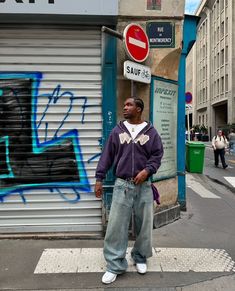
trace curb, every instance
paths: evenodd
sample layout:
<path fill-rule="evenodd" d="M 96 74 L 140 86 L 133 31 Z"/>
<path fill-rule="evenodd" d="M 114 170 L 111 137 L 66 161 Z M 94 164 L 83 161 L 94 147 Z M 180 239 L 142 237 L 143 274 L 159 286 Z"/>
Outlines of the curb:
<path fill-rule="evenodd" d="M 219 180 L 215 178 L 210 177 L 209 175 L 204 175 L 212 181 L 216 183 L 225 187 L 233 193 L 235 194 L 235 188 L 227 184 L 226 184 Z"/>
<path fill-rule="evenodd" d="M 179 219 L 180 219 L 180 205 L 178 204 L 176 205 L 175 205 L 170 208 L 163 210 L 159 212 L 154 213 L 154 217 L 153 221 L 154 229 L 156 229 L 173 222 Z"/>

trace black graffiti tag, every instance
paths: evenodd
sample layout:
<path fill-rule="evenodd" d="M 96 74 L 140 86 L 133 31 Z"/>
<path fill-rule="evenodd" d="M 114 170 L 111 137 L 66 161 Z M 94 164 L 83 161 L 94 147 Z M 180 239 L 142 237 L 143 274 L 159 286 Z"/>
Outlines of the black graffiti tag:
<path fill-rule="evenodd" d="M 43 152 L 34 154 L 33 149 L 33 136 L 35 132 L 32 125 L 32 80 L 28 79 L 11 79 L 9 80 L 0 80 L 0 138 L 8 137 L 8 151 L 6 151 L 6 144 L 0 142 L 0 163 L 1 191 L 5 188 L 14 187 L 21 185 L 36 185 L 61 182 L 80 182 L 80 180 L 73 141 L 69 137 L 56 144 L 49 147 Z M 10 171 L 12 175 L 10 177 Z"/>

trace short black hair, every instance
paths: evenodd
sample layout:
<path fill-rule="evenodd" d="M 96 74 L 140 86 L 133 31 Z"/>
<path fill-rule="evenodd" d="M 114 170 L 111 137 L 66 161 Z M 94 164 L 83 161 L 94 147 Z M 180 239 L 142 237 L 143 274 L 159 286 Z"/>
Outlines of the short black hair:
<path fill-rule="evenodd" d="M 142 99 L 138 97 L 131 97 L 134 101 L 135 105 L 141 109 L 141 112 L 143 112 L 144 108 L 144 103 Z"/>

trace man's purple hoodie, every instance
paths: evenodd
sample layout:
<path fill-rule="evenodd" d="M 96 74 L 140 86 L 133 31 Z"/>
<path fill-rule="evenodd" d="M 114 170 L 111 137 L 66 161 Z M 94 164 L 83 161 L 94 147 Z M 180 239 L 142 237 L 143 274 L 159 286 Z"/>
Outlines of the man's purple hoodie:
<path fill-rule="evenodd" d="M 124 179 L 134 178 L 138 173 L 144 169 L 146 169 L 150 176 L 156 173 L 161 164 L 161 160 L 163 155 L 163 148 L 161 139 L 155 128 L 149 123 L 145 127 L 137 136 L 134 140 L 122 121 L 112 130 L 112 131 L 104 148 L 96 170 L 96 179 L 101 182 L 105 177 L 107 172 L 111 167 L 113 165 L 114 174 L 118 177 Z"/>

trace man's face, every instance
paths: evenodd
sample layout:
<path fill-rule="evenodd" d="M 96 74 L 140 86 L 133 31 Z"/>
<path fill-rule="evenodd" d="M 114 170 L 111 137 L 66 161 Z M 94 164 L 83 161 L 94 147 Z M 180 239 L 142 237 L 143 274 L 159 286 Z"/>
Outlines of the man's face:
<path fill-rule="evenodd" d="M 133 98 L 129 98 L 124 102 L 123 115 L 125 119 L 129 119 L 135 117 L 139 114 L 140 114 L 140 108 L 136 106 L 135 102 L 134 102 Z"/>
<path fill-rule="evenodd" d="M 222 131 L 220 129 L 218 132 L 219 137 L 220 136 L 222 136 Z"/>

